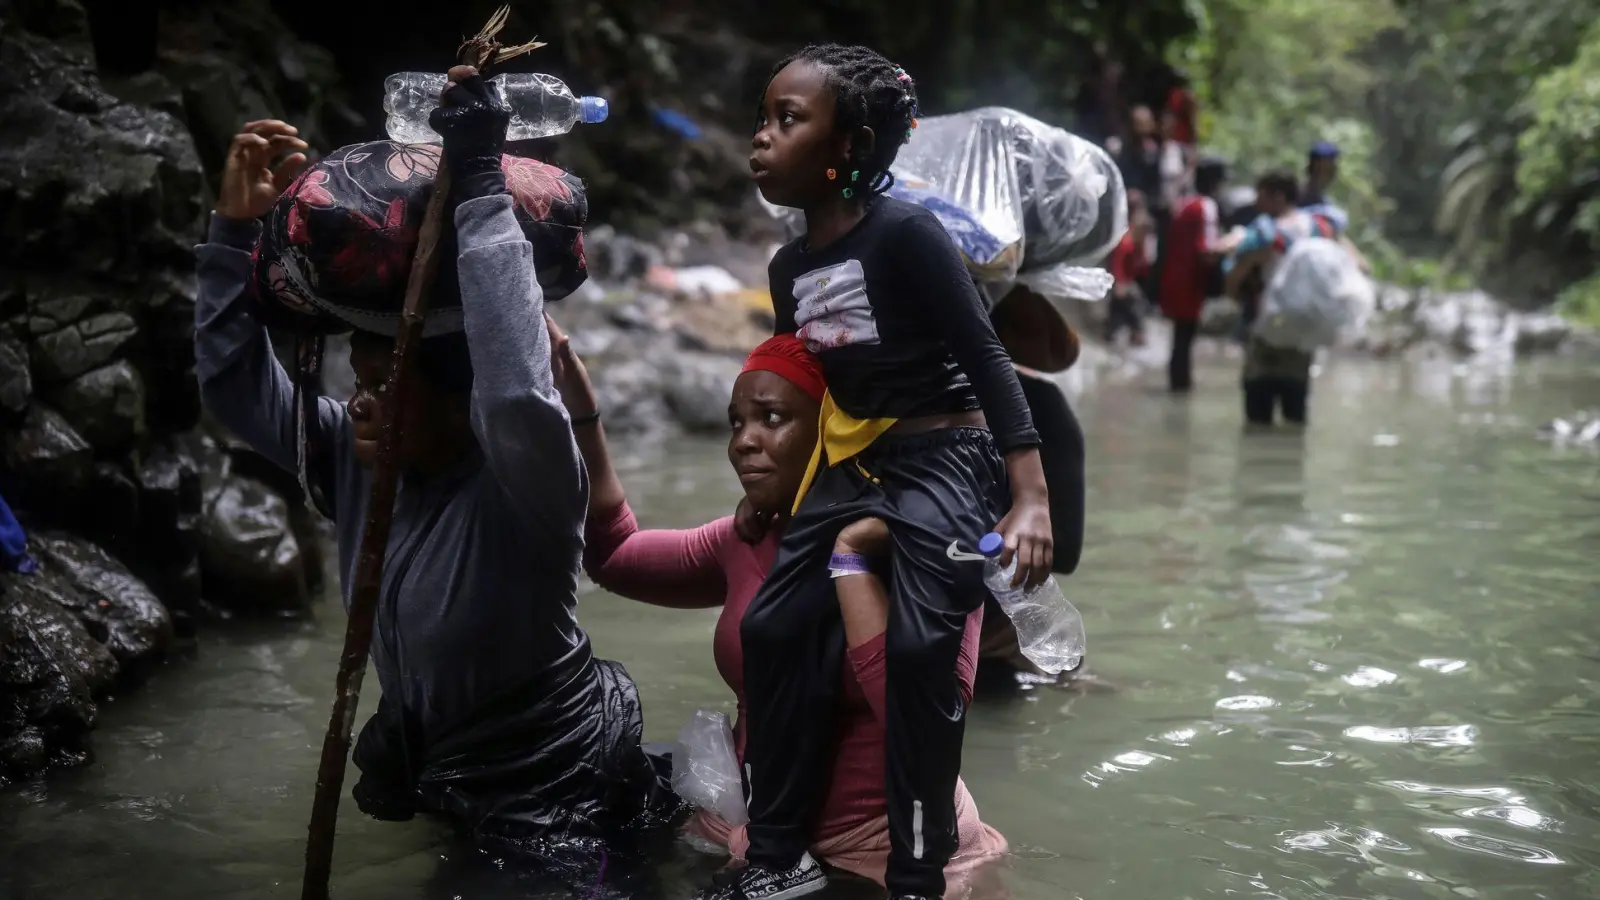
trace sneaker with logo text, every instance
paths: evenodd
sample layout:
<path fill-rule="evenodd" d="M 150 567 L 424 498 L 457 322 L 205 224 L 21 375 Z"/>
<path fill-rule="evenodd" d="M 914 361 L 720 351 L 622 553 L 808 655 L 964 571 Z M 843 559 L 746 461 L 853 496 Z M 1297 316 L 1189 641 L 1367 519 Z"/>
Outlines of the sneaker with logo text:
<path fill-rule="evenodd" d="M 793 868 L 783 871 L 776 871 L 754 864 L 721 873 L 714 877 L 712 885 L 698 895 L 697 900 L 786 900 L 803 896 L 822 890 L 828 882 L 821 868 L 807 852 Z"/>

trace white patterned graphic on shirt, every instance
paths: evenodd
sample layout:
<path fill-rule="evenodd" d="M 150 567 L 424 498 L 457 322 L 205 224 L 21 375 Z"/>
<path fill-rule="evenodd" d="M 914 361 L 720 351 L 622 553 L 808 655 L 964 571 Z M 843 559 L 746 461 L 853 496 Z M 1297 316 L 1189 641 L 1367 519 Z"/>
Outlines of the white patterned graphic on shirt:
<path fill-rule="evenodd" d="M 799 336 L 812 352 L 858 344 L 877 344 L 880 340 L 877 325 L 867 293 L 863 268 L 859 261 L 852 259 L 839 264 L 811 271 L 795 279 L 793 285 L 793 294 L 797 302 L 795 318 Z"/>

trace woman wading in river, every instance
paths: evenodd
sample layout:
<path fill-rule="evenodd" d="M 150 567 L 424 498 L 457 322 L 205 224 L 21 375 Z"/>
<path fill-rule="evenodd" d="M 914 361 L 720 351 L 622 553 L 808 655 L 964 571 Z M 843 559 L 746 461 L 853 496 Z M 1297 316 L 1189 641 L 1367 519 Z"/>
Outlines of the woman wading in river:
<path fill-rule="evenodd" d="M 553 384 L 528 209 L 550 210 L 552 198 L 506 180 L 502 151 L 510 112 L 471 69 L 459 68 L 431 120 L 452 174 L 453 258 L 436 303 L 420 345 L 420 370 L 397 417 L 406 424 L 398 451 L 401 475 L 371 653 L 383 694 L 352 755 L 362 775 L 353 792 L 363 812 L 400 821 L 421 812 L 440 814 L 483 843 L 533 853 L 573 837 L 591 841 L 633 830 L 664 800 L 640 741 L 642 725 L 636 690 L 621 665 L 596 659 L 574 612 L 587 484 L 569 421 Z M 205 408 L 266 458 L 302 476 L 326 498 L 337 533 L 341 579 L 347 601 L 364 523 L 398 316 L 427 185 L 439 157 L 428 146 L 375 142 L 338 151 L 294 178 L 307 163 L 296 129 L 280 121 L 250 122 L 232 144 L 207 242 L 197 247 L 196 367 Z M 350 346 L 358 386 L 348 405 L 312 396 L 302 423 L 290 378 L 275 358 L 261 316 L 281 307 L 342 311 L 353 320 L 388 320 L 389 330 L 357 328 Z M 358 298 L 370 302 L 367 316 L 350 306 Z"/>
<path fill-rule="evenodd" d="M 773 562 L 787 516 L 815 445 L 823 382 L 817 363 L 794 336 L 773 337 L 753 351 L 736 383 L 729 407 L 729 459 L 753 508 L 773 516 L 776 525 L 753 547 L 737 537 L 732 515 L 690 530 L 640 530 L 612 464 L 588 374 L 559 329 L 551 322 L 556 377 L 591 478 L 584 567 L 597 584 L 625 597 L 665 607 L 688 609 L 721 607 L 712 648 L 719 671 L 740 702 L 734 742 L 742 763 L 747 734 L 740 621 Z M 808 844 L 821 861 L 883 884 L 889 851 L 885 766 L 885 629 L 881 623 L 876 632 L 851 641 L 841 678 L 837 733 L 826 796 Z M 958 834 L 958 852 L 944 871 L 954 885 L 969 880 L 977 865 L 1006 851 L 1005 838 L 982 822 L 965 785 L 957 781 L 955 794 Z M 687 826 L 690 832 L 728 848 L 733 857 L 742 857 L 747 845 L 746 833 L 701 810 Z M 983 610 L 968 615 L 957 671 L 964 701 L 970 701 Z M 845 609 L 845 620 L 885 620 L 888 610 Z"/>

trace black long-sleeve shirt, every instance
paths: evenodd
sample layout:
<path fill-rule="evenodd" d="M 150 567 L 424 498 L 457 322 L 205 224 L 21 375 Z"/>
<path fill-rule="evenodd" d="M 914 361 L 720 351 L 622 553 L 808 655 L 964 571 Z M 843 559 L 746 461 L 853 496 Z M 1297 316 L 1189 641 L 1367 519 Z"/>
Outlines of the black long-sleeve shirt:
<path fill-rule="evenodd" d="M 852 231 L 822 249 L 806 250 L 803 236 L 780 249 L 768 267 L 776 321 L 775 333 L 795 332 L 818 357 L 830 392 L 841 410 L 854 418 L 907 418 L 982 409 L 1001 452 L 1040 444 L 1019 381 L 961 256 L 933 212 L 890 197 L 878 197 Z"/>

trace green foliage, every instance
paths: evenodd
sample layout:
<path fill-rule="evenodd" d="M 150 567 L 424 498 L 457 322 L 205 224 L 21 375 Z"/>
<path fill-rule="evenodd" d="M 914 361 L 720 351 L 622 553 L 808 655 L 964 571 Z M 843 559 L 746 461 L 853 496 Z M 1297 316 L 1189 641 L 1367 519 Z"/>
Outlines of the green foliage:
<path fill-rule="evenodd" d="M 1589 237 L 1600 236 L 1600 24 L 1592 25 L 1572 62 L 1540 76 L 1527 97 L 1534 121 L 1518 138 L 1520 159 L 1516 174 L 1517 187 L 1522 193 L 1518 211 L 1533 215 L 1536 223 L 1548 227 L 1565 216 L 1572 232 Z"/>
<path fill-rule="evenodd" d="M 1328 0 L 1310 5 L 1289 0 L 1191 0 L 1198 26 L 1195 37 L 1171 50 L 1203 76 L 1205 142 L 1244 166 L 1243 177 L 1269 167 L 1300 166 L 1305 145 L 1316 139 L 1334 140 L 1345 152 L 1334 194 L 1351 215 L 1352 234 L 1381 273 L 1398 280 L 1435 282 L 1469 273 L 1491 288 L 1515 285 L 1518 295 L 1551 298 L 1562 288 L 1595 272 L 1600 239 L 1600 27 L 1597 0 Z"/>
<path fill-rule="evenodd" d="M 1557 311 L 1568 320 L 1594 330 L 1600 330 L 1600 272 L 1584 280 L 1571 285 L 1562 291 L 1557 303 Z"/>
<path fill-rule="evenodd" d="M 1474 285 L 1470 275 L 1438 259 L 1407 256 L 1385 240 L 1376 249 L 1364 248 L 1364 252 L 1372 266 L 1372 276 L 1382 282 L 1412 289 L 1429 288 L 1439 291 L 1466 291 Z"/>
<path fill-rule="evenodd" d="M 1357 55 L 1382 30 L 1400 21 L 1388 0 L 1332 0 L 1315 4 L 1286 0 L 1212 0 L 1206 3 L 1196 38 L 1177 49 L 1177 56 L 1204 74 L 1202 136 L 1208 147 L 1235 162 L 1236 180 L 1247 180 L 1272 169 L 1303 170 L 1307 148 L 1317 140 L 1331 140 L 1341 147 L 1341 177 L 1333 192 L 1351 215 L 1352 236 L 1365 244 L 1381 240 L 1382 224 L 1392 208 L 1373 160 L 1376 138 L 1362 115 L 1365 95 L 1375 86 L 1374 73 Z"/>
<path fill-rule="evenodd" d="M 1516 280 L 1519 289 L 1551 297 L 1560 286 L 1593 271 L 1581 230 L 1574 229 L 1578 182 L 1543 175 L 1552 169 L 1543 161 L 1521 178 L 1522 154 L 1570 144 L 1577 134 L 1561 119 L 1594 113 L 1577 109 L 1581 93 L 1566 99 L 1561 92 L 1582 86 L 1582 74 L 1557 75 L 1571 66 L 1596 16 L 1595 0 L 1395 0 L 1404 17 L 1404 27 L 1375 44 L 1385 89 L 1374 94 L 1374 123 L 1386 142 L 1386 166 L 1418 177 L 1405 196 L 1412 204 L 1431 206 L 1433 229 L 1450 240 L 1453 260 L 1492 281 L 1497 275 Z M 1422 234 L 1398 235 L 1415 240 Z"/>

